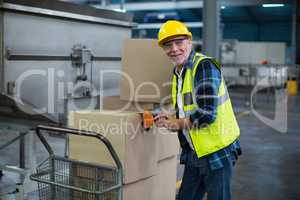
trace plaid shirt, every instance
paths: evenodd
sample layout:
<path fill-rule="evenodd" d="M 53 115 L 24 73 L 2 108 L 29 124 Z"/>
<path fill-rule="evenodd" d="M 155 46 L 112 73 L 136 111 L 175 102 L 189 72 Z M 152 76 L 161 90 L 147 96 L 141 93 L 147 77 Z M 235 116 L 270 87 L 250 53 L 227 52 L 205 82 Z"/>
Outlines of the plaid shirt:
<path fill-rule="evenodd" d="M 213 123 L 216 118 L 217 114 L 218 98 L 218 92 L 221 81 L 221 73 L 217 66 L 209 59 L 205 59 L 199 63 L 195 76 L 194 83 L 194 88 L 196 88 L 196 96 L 201 98 L 196 98 L 196 102 L 199 107 L 189 116 L 191 121 L 196 127 L 200 127 L 204 125 Z M 241 149 L 239 140 L 237 140 L 231 144 L 231 145 L 207 156 L 210 164 L 211 169 L 218 169 L 222 168 L 224 163 L 225 159 L 231 159 L 234 164 L 241 153 Z M 188 60 L 184 66 L 182 74 L 182 78 L 185 76 L 185 72 L 187 67 L 193 67 L 193 60 L 195 53 L 193 50 L 190 55 Z M 175 71 L 176 69 L 174 69 L 174 73 L 177 77 L 179 75 Z M 178 137 L 182 140 L 184 137 Z M 183 149 L 183 154 L 185 152 Z"/>

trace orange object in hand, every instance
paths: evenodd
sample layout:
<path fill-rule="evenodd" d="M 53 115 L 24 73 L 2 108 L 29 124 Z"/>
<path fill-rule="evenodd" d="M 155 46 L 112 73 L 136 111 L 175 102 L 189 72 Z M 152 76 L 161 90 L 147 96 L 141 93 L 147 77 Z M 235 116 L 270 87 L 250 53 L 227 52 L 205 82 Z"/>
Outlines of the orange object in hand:
<path fill-rule="evenodd" d="M 145 129 L 148 129 L 152 127 L 154 123 L 154 118 L 152 112 L 148 111 L 144 111 L 143 114 L 143 124 Z"/>

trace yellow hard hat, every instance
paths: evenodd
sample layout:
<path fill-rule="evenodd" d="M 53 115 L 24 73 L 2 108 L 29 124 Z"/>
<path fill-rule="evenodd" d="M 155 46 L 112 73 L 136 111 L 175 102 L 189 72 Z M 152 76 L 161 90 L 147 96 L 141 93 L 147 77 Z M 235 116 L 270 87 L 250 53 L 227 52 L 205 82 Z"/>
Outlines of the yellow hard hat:
<path fill-rule="evenodd" d="M 158 35 L 158 42 L 159 46 L 162 46 L 163 42 L 167 39 L 171 37 L 183 35 L 187 36 L 191 39 L 192 38 L 192 34 L 188 29 L 184 23 L 174 20 L 169 20 L 163 24 L 160 29 Z"/>

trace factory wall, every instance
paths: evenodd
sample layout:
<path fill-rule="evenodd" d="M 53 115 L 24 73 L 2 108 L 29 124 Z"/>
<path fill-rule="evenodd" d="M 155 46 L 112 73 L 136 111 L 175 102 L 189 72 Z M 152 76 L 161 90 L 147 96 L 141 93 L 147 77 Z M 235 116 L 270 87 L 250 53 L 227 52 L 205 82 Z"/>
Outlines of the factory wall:
<path fill-rule="evenodd" d="M 292 23 L 282 22 L 273 23 L 275 22 L 271 22 L 269 23 L 263 23 L 259 24 L 255 23 L 230 23 L 224 24 L 223 31 L 223 38 L 226 39 L 237 39 L 240 41 L 268 41 L 281 42 L 285 42 L 289 44 L 291 41 L 292 27 Z"/>
<path fill-rule="evenodd" d="M 223 39 L 236 39 L 240 41 L 259 41 L 282 42 L 286 42 L 289 47 L 291 40 L 292 28 L 292 24 L 284 22 L 278 23 L 264 23 L 258 24 L 249 22 L 247 23 L 227 23 L 222 25 L 223 33 Z M 191 31 L 195 40 L 202 38 L 202 28 L 192 28 Z M 146 31 L 146 38 L 156 38 L 159 30 L 153 29 Z M 133 37 L 139 37 L 138 31 L 134 29 L 133 33 Z M 300 32 L 300 27 L 299 30 Z"/>

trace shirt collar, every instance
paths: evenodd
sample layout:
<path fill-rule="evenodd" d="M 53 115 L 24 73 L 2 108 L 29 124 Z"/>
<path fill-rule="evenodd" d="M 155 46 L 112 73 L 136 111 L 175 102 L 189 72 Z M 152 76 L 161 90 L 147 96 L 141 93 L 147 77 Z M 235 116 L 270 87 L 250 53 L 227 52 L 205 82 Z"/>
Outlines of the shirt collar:
<path fill-rule="evenodd" d="M 192 68 L 193 64 L 193 60 L 195 55 L 195 51 L 193 50 L 192 50 L 185 64 L 184 63 L 184 67 L 188 67 Z"/>

